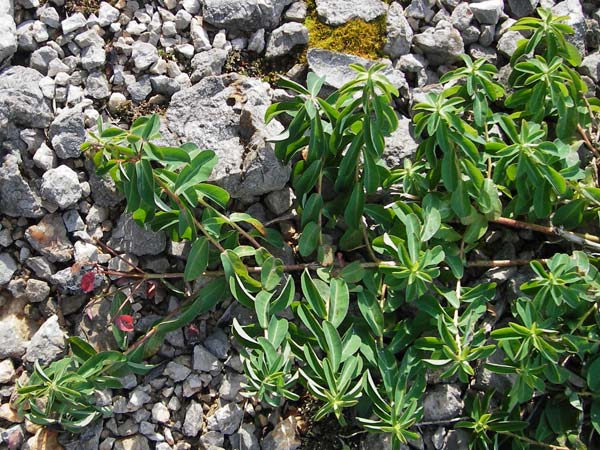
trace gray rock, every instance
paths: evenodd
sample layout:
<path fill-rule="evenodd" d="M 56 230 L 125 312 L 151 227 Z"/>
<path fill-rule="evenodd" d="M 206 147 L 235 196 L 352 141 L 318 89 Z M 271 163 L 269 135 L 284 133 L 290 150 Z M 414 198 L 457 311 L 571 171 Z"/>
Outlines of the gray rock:
<path fill-rule="evenodd" d="M 24 362 L 32 365 L 37 361 L 43 368 L 64 354 L 66 343 L 66 334 L 61 328 L 58 322 L 58 316 L 54 315 L 45 321 L 35 334 L 33 335 L 23 358 Z"/>
<path fill-rule="evenodd" d="M 200 442 L 206 447 L 210 449 L 216 447 L 218 448 L 224 445 L 224 436 L 222 433 L 215 431 L 207 431 L 201 435 Z"/>
<path fill-rule="evenodd" d="M 454 9 L 451 14 L 450 21 L 454 28 L 460 31 L 467 29 L 471 24 L 473 17 L 473 13 L 468 2 L 460 2 Z"/>
<path fill-rule="evenodd" d="M 166 240 L 164 232 L 154 232 L 142 229 L 127 213 L 120 216 L 120 217 L 114 229 L 108 245 L 119 252 L 131 253 L 137 256 L 150 255 L 156 255 L 162 252 L 166 246 Z"/>
<path fill-rule="evenodd" d="M 399 3 L 392 3 L 389 8 L 386 21 L 386 25 L 387 41 L 384 47 L 384 52 L 392 58 L 396 58 L 409 53 L 411 47 L 414 34 L 413 31 L 404 15 L 404 11 L 402 7 Z"/>
<path fill-rule="evenodd" d="M 519 18 L 531 15 L 533 13 L 539 2 L 539 0 L 507 0 L 507 4 L 510 11 L 514 17 Z"/>
<path fill-rule="evenodd" d="M 17 43 L 17 37 L 16 26 L 13 17 L 8 14 L 0 14 L 0 63 L 5 60 L 11 58 L 16 51 L 18 46 Z"/>
<path fill-rule="evenodd" d="M 16 263 L 10 254 L 6 253 L 0 253 L 0 286 L 7 284 L 11 279 L 17 269 Z"/>
<path fill-rule="evenodd" d="M 391 435 L 387 433 L 369 433 L 366 437 L 361 443 L 360 450 L 380 450 L 385 449 L 392 448 L 391 439 Z M 412 448 L 407 445 L 401 443 L 400 450 L 409 450 Z M 447 449 L 450 450 L 450 448 Z"/>
<path fill-rule="evenodd" d="M 468 450 L 470 447 L 470 438 L 469 433 L 462 429 L 455 429 L 453 430 L 449 430 L 444 437 L 442 445 L 442 449 L 463 450 Z"/>
<path fill-rule="evenodd" d="M 261 450 L 261 447 L 256 436 L 256 428 L 253 424 L 245 423 L 240 427 L 238 431 L 229 437 L 229 442 L 230 440 L 232 450 Z"/>
<path fill-rule="evenodd" d="M 81 64 L 84 69 L 88 71 L 98 68 L 100 68 L 104 66 L 106 62 L 106 53 L 103 47 L 98 45 L 89 45 L 82 50 L 81 55 Z"/>
<path fill-rule="evenodd" d="M 152 91 L 152 87 L 151 82 L 149 76 L 145 75 L 136 80 L 134 76 L 126 76 L 125 80 L 126 88 L 130 95 L 132 99 L 137 102 L 141 102 L 147 98 Z"/>
<path fill-rule="evenodd" d="M 247 49 L 258 54 L 264 50 L 265 46 L 265 29 L 261 28 L 252 34 L 249 40 Z"/>
<path fill-rule="evenodd" d="M 13 358 L 21 358 L 26 351 L 29 341 L 35 330 L 34 324 L 20 313 L 18 315 L 7 311 L 0 315 L 0 341 L 2 344 L 0 347 L 0 359 Z M 15 302 L 12 304 L 16 306 L 19 304 Z"/>
<path fill-rule="evenodd" d="M 28 267 L 34 271 L 35 275 L 43 279 L 49 279 L 56 270 L 53 264 L 52 264 L 44 257 L 39 256 L 28 258 L 25 263 Z"/>
<path fill-rule="evenodd" d="M 391 135 L 385 138 L 386 145 L 383 158 L 389 168 L 402 168 L 404 159 L 413 156 L 417 150 L 418 144 L 413 134 L 412 120 L 407 117 L 401 116 L 398 118 L 399 124 L 397 130 L 392 133 Z"/>
<path fill-rule="evenodd" d="M 40 48 L 33 52 L 30 58 L 30 67 L 36 70 L 45 75 L 46 75 L 48 70 L 48 66 L 50 62 L 58 57 L 58 52 L 53 48 L 49 46 L 45 46 Z"/>
<path fill-rule="evenodd" d="M 65 165 L 61 165 L 54 169 L 51 169 L 45 172 L 42 177 L 42 182 L 40 190 L 42 197 L 52 202 L 62 209 L 65 209 L 75 204 L 82 197 L 82 189 L 76 172 Z"/>
<path fill-rule="evenodd" d="M 114 444 L 113 450 L 150 450 L 150 446 L 147 438 L 137 433 L 136 435 L 117 440 Z"/>
<path fill-rule="evenodd" d="M 293 415 L 288 417 L 288 418 L 279 422 L 271 432 L 269 432 L 262 442 L 262 450 L 295 450 L 300 448 L 301 443 L 300 439 L 296 436 L 296 421 Z"/>
<path fill-rule="evenodd" d="M 295 22 L 288 22 L 273 31 L 268 40 L 265 54 L 266 58 L 272 59 L 283 56 L 289 53 L 295 46 L 308 44 L 308 29 L 302 24 Z"/>
<path fill-rule="evenodd" d="M 435 65 L 448 64 L 458 61 L 461 54 L 464 53 L 464 47 L 463 40 L 460 33 L 447 22 L 442 21 L 434 28 L 430 28 L 421 33 L 414 36 L 413 42 L 426 56 L 430 64 Z"/>
<path fill-rule="evenodd" d="M 220 385 L 219 390 L 219 397 L 224 400 L 229 401 L 235 401 L 238 394 L 241 390 L 244 383 L 246 379 L 244 375 L 239 374 L 232 372 L 228 372 L 223 379 Z"/>
<path fill-rule="evenodd" d="M 93 424 L 82 429 L 80 433 L 71 435 L 69 440 L 64 443 L 64 450 L 99 450 L 100 440 L 103 429 L 103 423 L 101 420 Z"/>
<path fill-rule="evenodd" d="M 38 16 L 39 20 L 49 27 L 54 28 L 60 28 L 60 18 L 58 13 L 55 8 L 50 6 L 46 5 L 47 6 L 38 11 Z"/>
<path fill-rule="evenodd" d="M 124 198 L 122 194 L 118 191 L 114 182 L 109 176 L 99 177 L 93 167 L 89 167 L 88 169 L 91 194 L 95 204 L 100 207 L 113 207 L 119 204 Z"/>
<path fill-rule="evenodd" d="M 78 158 L 81 154 L 80 146 L 85 142 L 86 138 L 82 111 L 81 107 L 77 106 L 72 108 L 68 108 L 64 110 L 55 118 L 50 127 L 48 135 L 54 150 L 57 156 L 62 159 L 73 158 Z"/>
<path fill-rule="evenodd" d="M 593 79 L 596 84 L 600 81 L 600 52 L 596 52 L 590 54 L 584 58 L 581 64 L 580 68 L 580 72 L 584 75 L 586 75 Z"/>
<path fill-rule="evenodd" d="M 170 419 L 170 412 L 166 405 L 162 403 L 156 403 L 152 409 L 152 418 L 155 423 L 159 423 L 163 424 L 168 422 Z"/>
<path fill-rule="evenodd" d="M 206 372 L 219 372 L 222 368 L 222 363 L 212 353 L 207 350 L 201 345 L 197 345 L 194 349 L 193 358 L 193 368 L 195 371 Z"/>
<path fill-rule="evenodd" d="M 266 126 L 263 119 L 266 109 L 270 105 L 268 88 L 259 80 L 233 75 L 226 75 L 218 77 L 207 77 L 192 87 L 178 92 L 172 98 L 166 116 L 167 127 L 162 128 L 163 134 L 171 144 L 193 142 L 200 147 L 214 150 L 219 159 L 210 179 L 229 191 L 232 197 L 264 195 L 269 192 L 283 188 L 289 177 L 289 168 L 281 164 L 274 155 L 272 146 L 267 140 L 279 134 L 284 128 L 275 120 Z"/>
<path fill-rule="evenodd" d="M 504 55 L 509 57 L 513 54 L 517 47 L 518 42 L 523 39 L 523 35 L 518 31 L 507 31 L 502 35 L 498 41 L 497 46 L 497 50 Z"/>
<path fill-rule="evenodd" d="M 34 279 L 28 279 L 25 292 L 25 297 L 29 303 L 39 303 L 47 299 L 50 293 L 50 289 L 49 285 L 45 282 L 40 280 Z"/>
<path fill-rule="evenodd" d="M 486 0 L 486 1 L 471 3 L 470 8 L 473 14 L 480 24 L 489 24 L 493 25 L 497 24 L 504 10 L 504 4 L 503 0 Z"/>
<path fill-rule="evenodd" d="M 214 355 L 218 358 L 223 360 L 227 358 L 229 350 L 231 346 L 229 339 L 226 333 L 222 329 L 218 328 L 204 340 L 203 345 Z"/>
<path fill-rule="evenodd" d="M 335 88 L 339 88 L 356 77 L 356 72 L 348 66 L 351 64 L 357 64 L 369 67 L 376 62 L 356 56 L 320 49 L 312 48 L 308 50 L 307 57 L 309 68 L 319 76 L 324 76 L 326 84 Z M 405 78 L 402 72 L 393 68 L 389 61 L 381 60 L 387 66 L 381 71 L 397 89 L 405 89 L 407 85 Z"/>
<path fill-rule="evenodd" d="M 202 428 L 203 411 L 202 406 L 199 402 L 192 401 L 189 407 L 187 408 L 183 425 L 183 435 L 190 437 L 196 437 Z"/>
<path fill-rule="evenodd" d="M 14 154 L 7 154 L 0 167 L 0 212 L 11 217 L 18 217 L 37 218 L 43 216 L 44 213 L 41 206 L 41 200 L 36 191 L 31 188 L 27 181 L 22 176 L 19 166 L 20 159 L 18 155 Z"/>
<path fill-rule="evenodd" d="M 89 96 L 95 99 L 103 99 L 109 97 L 111 94 L 110 86 L 105 74 L 99 71 L 94 71 L 88 75 L 86 83 L 86 90 Z"/>
<path fill-rule="evenodd" d="M 379 17 L 383 16 L 386 12 L 386 6 L 384 2 L 380 0 L 346 0 L 342 1 L 336 0 L 316 0 L 317 12 L 320 18 L 326 23 L 333 26 L 339 26 L 353 19 L 361 19 L 368 22 L 372 21 Z"/>
<path fill-rule="evenodd" d="M 0 384 L 5 384 L 10 382 L 16 374 L 14 366 L 10 359 L 5 359 L 0 362 Z"/>
<path fill-rule="evenodd" d="M 0 437 L 0 442 L 6 443 L 6 448 L 11 449 L 21 449 L 25 437 L 24 432 L 24 428 L 21 424 L 17 424 L 5 429 L 1 428 Z"/>
<path fill-rule="evenodd" d="M 132 47 L 132 52 L 131 56 L 135 65 L 136 69 L 140 70 L 144 70 L 148 68 L 153 64 L 159 59 L 157 48 L 153 45 L 145 42 L 139 41 L 135 41 Z"/>
<path fill-rule="evenodd" d="M 2 139 L 4 129 L 3 122 L 6 120 L 22 127 L 35 128 L 44 128 L 51 124 L 53 115 L 45 98 L 39 86 L 39 82 L 44 77 L 39 72 L 33 69 L 15 65 L 0 72 L 0 140 Z"/>
<path fill-rule="evenodd" d="M 272 192 L 265 197 L 264 202 L 268 209 L 273 213 L 278 216 L 283 214 L 289 210 L 293 204 L 295 197 L 293 192 L 289 187 L 281 190 Z"/>
<path fill-rule="evenodd" d="M 201 21 L 195 18 L 191 19 L 190 26 L 190 36 L 194 45 L 195 51 L 201 52 L 210 49 L 211 45 L 209 37 Z"/>
<path fill-rule="evenodd" d="M 288 21 L 294 21 L 304 23 L 307 13 L 307 3 L 303 0 L 299 0 L 291 4 L 289 8 L 285 11 L 284 18 Z"/>
<path fill-rule="evenodd" d="M 220 75 L 229 53 L 228 49 L 212 48 L 197 54 L 192 59 L 190 64 L 195 69 L 190 78 L 193 84 L 206 77 Z"/>
<path fill-rule="evenodd" d="M 450 419 L 458 417 L 461 413 L 463 409 L 463 404 L 461 392 L 458 386 L 450 384 L 438 384 L 426 392 L 423 404 L 424 421 L 443 420 Z"/>
<path fill-rule="evenodd" d="M 102 27 L 106 27 L 117 21 L 120 15 L 120 13 L 118 9 L 114 7 L 110 4 L 106 2 L 101 2 L 98 12 L 98 25 Z"/>
<path fill-rule="evenodd" d="M 410 4 L 406 9 L 406 16 L 414 19 L 423 20 L 428 23 L 430 22 L 434 14 L 432 7 L 435 3 L 435 1 L 429 0 L 412 0 Z"/>
<path fill-rule="evenodd" d="M 77 30 L 85 26 L 87 22 L 85 16 L 81 13 L 76 13 L 71 16 L 63 20 L 61 24 L 63 33 L 66 34 Z"/>
<path fill-rule="evenodd" d="M 271 29 L 278 25 L 284 8 L 294 0 L 204 0 L 203 19 L 208 23 L 218 28 L 233 29 L 244 31 L 253 31 L 263 28 Z"/>
<path fill-rule="evenodd" d="M 37 225 L 30 226 L 26 231 L 25 236 L 30 245 L 37 251 L 44 256 L 51 262 L 64 262 L 69 261 L 72 257 L 73 247 L 67 236 L 66 228 L 60 215 L 56 214 L 50 214 L 45 216 Z"/>
<path fill-rule="evenodd" d="M 180 382 L 186 379 L 190 375 L 191 371 L 189 368 L 173 361 L 170 361 L 167 365 L 163 373 L 165 375 L 172 379 L 175 382 Z"/>
<path fill-rule="evenodd" d="M 215 431 L 219 431 L 226 435 L 231 435 L 239 429 L 244 413 L 243 409 L 235 403 L 228 403 L 216 410 L 213 415 L 212 415 L 207 418 L 207 429 Z"/>
<path fill-rule="evenodd" d="M 171 96 L 175 93 L 182 89 L 180 85 L 176 80 L 165 75 L 159 75 L 153 76 L 150 79 L 153 91 L 157 93 L 166 95 Z"/>

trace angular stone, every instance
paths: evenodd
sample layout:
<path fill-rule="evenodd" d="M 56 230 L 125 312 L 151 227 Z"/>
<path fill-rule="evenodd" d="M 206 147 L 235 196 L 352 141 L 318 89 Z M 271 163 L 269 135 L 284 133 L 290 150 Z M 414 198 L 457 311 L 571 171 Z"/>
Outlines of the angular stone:
<path fill-rule="evenodd" d="M 0 71 L 0 140 L 3 136 L 3 121 L 6 120 L 22 127 L 35 128 L 44 128 L 51 124 L 53 115 L 45 98 L 39 86 L 39 82 L 44 76 L 37 71 L 30 68 L 19 66 L 14 66 Z"/>
<path fill-rule="evenodd" d="M 300 440 L 296 435 L 296 427 L 297 425 L 294 416 L 289 416 L 288 418 L 279 422 L 271 432 L 269 432 L 262 442 L 262 450 L 295 450 L 299 448 L 301 444 Z"/>
<path fill-rule="evenodd" d="M 502 14 L 503 14 L 504 6 L 503 0 L 486 0 L 486 1 L 471 3 L 470 8 L 478 22 L 481 24 L 489 24 L 493 25 L 497 24 Z"/>
<path fill-rule="evenodd" d="M 333 26 L 338 26 L 354 19 L 360 19 L 369 22 L 374 20 L 379 17 L 383 16 L 386 12 L 386 6 L 384 2 L 380 0 L 316 0 L 317 12 L 320 18 L 326 23 Z"/>
<path fill-rule="evenodd" d="M 17 269 L 16 263 L 11 255 L 7 253 L 0 253 L 0 286 L 7 284 L 11 279 Z"/>
<path fill-rule="evenodd" d="M 202 406 L 199 402 L 192 401 L 190 405 L 186 411 L 185 418 L 183 425 L 183 435 L 190 437 L 196 437 L 202 428 L 202 424 L 203 412 Z"/>
<path fill-rule="evenodd" d="M 203 19 L 208 23 L 218 28 L 234 29 L 242 31 L 254 31 L 262 28 L 266 28 L 270 29 L 278 25 L 284 8 L 294 0 L 204 0 Z"/>
<path fill-rule="evenodd" d="M 164 232 L 155 232 L 146 230 L 142 228 L 127 214 L 123 214 L 119 219 L 114 229 L 108 245 L 119 252 L 131 253 L 138 256 L 149 255 L 156 255 L 162 252 L 166 246 L 166 240 Z"/>
<path fill-rule="evenodd" d="M 464 44 L 460 33 L 447 22 L 442 21 L 434 28 L 430 28 L 421 33 L 414 36 L 413 42 L 415 46 L 422 50 L 425 54 L 430 64 L 434 65 L 449 64 L 460 60 L 460 55 L 464 53 Z"/>
<path fill-rule="evenodd" d="M 66 341 L 66 334 L 60 327 L 58 320 L 58 316 L 54 315 L 45 321 L 32 337 L 30 342 L 27 347 L 27 350 L 23 358 L 23 362 L 33 365 L 36 361 L 44 368 L 64 354 Z"/>
<path fill-rule="evenodd" d="M 133 436 L 117 440 L 114 444 L 113 450 L 150 450 L 149 442 L 147 438 L 138 434 Z"/>
<path fill-rule="evenodd" d="M 157 61 L 159 57 L 158 54 L 157 49 L 154 45 L 144 42 L 140 41 L 136 41 L 132 46 L 132 58 L 136 69 L 140 70 L 144 70 L 148 68 Z"/>
<path fill-rule="evenodd" d="M 201 345 L 197 345 L 194 349 L 193 358 L 193 368 L 195 371 L 206 372 L 216 372 L 220 371 L 222 367 L 222 363 L 211 353 L 207 350 Z"/>
<path fill-rule="evenodd" d="M 43 197 L 57 205 L 60 209 L 65 209 L 75 204 L 82 197 L 82 189 L 76 172 L 66 165 L 61 165 L 56 168 L 46 171 L 42 177 L 42 182 L 40 192 Z"/>
<path fill-rule="evenodd" d="M 26 351 L 28 343 L 36 328 L 34 323 L 22 314 L 23 309 L 25 305 L 24 301 L 14 300 L 6 311 L 0 311 L 0 341 L 2 344 L 0 347 L 0 360 L 8 358 L 21 358 Z"/>
<path fill-rule="evenodd" d="M 275 120 L 265 126 L 264 119 L 265 111 L 270 104 L 268 88 L 261 81 L 235 75 L 203 78 L 198 84 L 174 94 L 166 114 L 165 126 L 161 129 L 166 141 L 177 145 L 186 142 L 193 142 L 201 148 L 214 150 L 219 160 L 213 171 L 210 179 L 226 189 L 234 197 L 263 195 L 269 192 L 283 188 L 289 177 L 289 168 L 281 164 L 274 155 L 272 144 L 267 141 L 281 132 L 284 128 Z"/>
<path fill-rule="evenodd" d="M 17 37 L 16 26 L 13 17 L 8 14 L 0 14 L 0 63 L 5 60 L 11 58 L 17 49 Z"/>
<path fill-rule="evenodd" d="M 209 430 L 219 431 L 226 435 L 234 434 L 239 427 L 244 414 L 244 411 L 235 403 L 228 403 L 214 411 L 213 415 L 209 416 L 207 420 L 207 426 Z"/>
<path fill-rule="evenodd" d="M 280 57 L 286 55 L 297 45 L 304 45 L 308 43 L 308 29 L 302 24 L 295 22 L 288 22 L 273 31 L 270 36 L 267 45 L 265 56 L 270 59 Z"/>
<path fill-rule="evenodd" d="M 424 420 L 428 421 L 441 420 L 445 420 L 455 418 L 459 416 L 463 409 L 463 403 L 460 389 L 456 385 L 448 384 L 438 384 L 426 392 L 423 404 L 424 412 Z"/>
<path fill-rule="evenodd" d="M 319 76 L 324 76 L 326 84 L 335 88 L 339 88 L 356 77 L 356 72 L 348 66 L 351 64 L 358 64 L 367 67 L 371 66 L 377 61 L 374 61 L 352 55 L 326 50 L 312 48 L 308 50 L 307 57 L 309 68 Z M 403 89 L 407 88 L 406 80 L 403 73 L 398 70 L 394 69 L 389 61 L 383 60 L 381 62 L 387 66 L 380 72 L 385 75 L 396 88 Z"/>
<path fill-rule="evenodd" d="M 33 189 L 22 175 L 19 167 L 20 157 L 15 154 L 9 154 L 5 156 L 0 167 L 0 212 L 12 217 L 40 218 L 44 213 L 41 206 L 41 200 L 37 192 Z"/>
<path fill-rule="evenodd" d="M 510 11 L 515 18 L 520 18 L 531 15 L 539 3 L 539 0 L 507 0 L 506 2 Z"/>
<path fill-rule="evenodd" d="M 409 53 L 411 47 L 414 34 L 413 31 L 404 15 L 404 11 L 402 7 L 399 3 L 392 3 L 389 8 L 386 21 L 386 25 L 387 41 L 384 47 L 384 53 L 393 58 L 398 58 L 398 57 Z"/>
<path fill-rule="evenodd" d="M 55 119 L 50 126 L 48 135 L 51 141 L 54 150 L 59 158 L 63 159 L 72 158 L 78 158 L 81 154 L 80 146 L 86 141 L 86 135 L 81 107 L 74 107 L 63 110 Z"/>

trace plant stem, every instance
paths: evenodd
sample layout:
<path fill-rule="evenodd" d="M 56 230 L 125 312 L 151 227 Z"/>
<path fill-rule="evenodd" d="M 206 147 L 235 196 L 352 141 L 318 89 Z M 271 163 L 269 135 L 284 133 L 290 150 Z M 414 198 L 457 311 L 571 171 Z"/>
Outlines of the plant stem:
<path fill-rule="evenodd" d="M 236 223 L 230 220 L 229 217 L 222 213 L 212 206 L 203 200 L 204 199 L 199 198 L 198 201 L 201 205 L 212 210 L 214 212 L 222 219 L 226 221 L 228 225 L 229 225 L 233 228 L 245 238 L 257 249 L 262 247 L 260 243 L 258 242 L 248 233 Z"/>
<path fill-rule="evenodd" d="M 177 194 L 171 191 L 169 187 L 157 174 L 153 173 L 153 177 L 155 181 L 159 184 L 162 189 L 177 205 L 182 211 L 187 208 L 183 203 Z M 209 234 L 203 226 L 196 218 L 193 214 L 190 214 L 195 227 L 206 237 L 208 241 L 216 247 L 221 253 L 225 251 L 225 248 L 215 239 Z"/>
<path fill-rule="evenodd" d="M 107 245 L 102 242 L 97 238 L 94 238 L 94 242 L 108 252 L 122 261 L 126 264 L 130 266 L 135 271 L 140 273 L 144 273 L 142 269 L 137 266 L 130 261 L 123 257 L 123 255 L 119 254 Z M 96 266 L 99 267 L 101 266 Z"/>
<path fill-rule="evenodd" d="M 577 233 L 566 231 L 560 228 L 555 227 L 551 227 L 519 221 L 514 219 L 500 217 L 500 218 L 490 221 L 498 224 L 520 229 L 526 229 L 550 235 L 561 237 L 569 241 L 585 246 L 600 250 L 600 237 L 586 233 Z"/>
<path fill-rule="evenodd" d="M 577 126 L 577 130 L 581 136 L 585 144 L 597 158 L 600 158 L 600 153 L 597 148 L 593 145 L 587 133 L 579 123 Z"/>
<path fill-rule="evenodd" d="M 548 444 L 531 439 L 524 436 L 521 436 L 508 431 L 496 431 L 496 433 L 508 436 L 517 439 L 521 440 L 530 444 L 546 448 L 553 450 L 571 450 L 567 447 Z"/>

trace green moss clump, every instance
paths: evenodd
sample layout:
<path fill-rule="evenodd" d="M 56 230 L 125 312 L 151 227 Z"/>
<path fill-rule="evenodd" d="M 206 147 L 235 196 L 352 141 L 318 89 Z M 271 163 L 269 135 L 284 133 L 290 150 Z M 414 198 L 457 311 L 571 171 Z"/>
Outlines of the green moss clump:
<path fill-rule="evenodd" d="M 357 55 L 369 59 L 377 59 L 383 55 L 383 48 L 386 42 L 386 17 L 383 16 L 371 22 L 355 19 L 336 27 L 328 25 L 319 20 L 316 9 L 315 0 L 307 0 L 307 16 L 305 20 L 305 24 L 309 32 L 309 48 L 318 48 Z"/>

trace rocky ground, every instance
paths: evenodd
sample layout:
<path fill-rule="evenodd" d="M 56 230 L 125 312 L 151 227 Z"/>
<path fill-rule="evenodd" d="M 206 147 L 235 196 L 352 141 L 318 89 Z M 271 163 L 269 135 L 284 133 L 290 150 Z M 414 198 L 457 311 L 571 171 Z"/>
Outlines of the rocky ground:
<path fill-rule="evenodd" d="M 309 47 L 305 62 L 294 64 L 290 55 L 301 52 L 310 39 L 304 23 L 308 6 L 303 0 L 166 0 L 97 2 L 93 0 L 0 0 L 0 311 L 0 449 L 132 450 L 239 449 L 258 450 L 327 449 L 341 448 L 341 439 L 332 439 L 332 426 L 310 428 L 307 402 L 271 411 L 239 395 L 243 379 L 239 355 L 229 333 L 230 317 L 247 314 L 228 300 L 189 328 L 172 333 L 154 361 L 158 367 L 145 377 L 126 376 L 123 391 L 105 392 L 97 402 L 112 407 L 115 415 L 88 428 L 80 436 L 42 432 L 12 412 L 9 404 L 17 381 L 24 378 L 36 359 L 44 366 L 64 355 L 66 335 L 84 336 L 100 349 L 111 343 L 105 318 L 109 300 L 93 301 L 81 291 L 78 266 L 94 261 L 118 270 L 130 270 L 121 260 L 93 244 L 98 239 L 148 271 L 182 271 L 188 248 L 159 234 L 143 231 L 122 211 L 123 199 L 112 183 L 95 175 L 93 165 L 79 149 L 98 118 L 123 126 L 144 112 L 161 111 L 164 140 L 173 143 L 192 141 L 202 147 L 214 149 L 220 158 L 213 180 L 228 189 L 235 200 L 233 206 L 265 221 L 288 212 L 293 200 L 286 184 L 291 172 L 277 161 L 267 139 L 283 129 L 276 121 L 266 126 L 262 117 L 269 104 L 289 96 L 259 78 L 246 76 L 252 61 L 260 61 L 260 68 L 287 70 L 287 76 L 302 81 L 308 69 L 327 77 L 327 84 L 337 88 L 353 76 L 348 63 L 371 63 L 358 57 Z M 336 26 L 357 18 L 369 21 L 386 16 L 386 73 L 403 95 L 397 100 L 400 128 L 388 141 L 387 162 L 396 166 L 417 147 L 410 134 L 408 110 L 464 52 L 504 67 L 521 34 L 507 28 L 538 5 L 552 7 L 556 14 L 567 15 L 575 31 L 574 42 L 585 57 L 581 70 L 594 95 L 600 74 L 600 10 L 597 1 L 495 0 L 464 2 L 457 0 L 315 0 L 318 16 L 323 22 Z M 463 399 L 459 384 L 433 384 L 424 402 L 426 422 L 447 421 L 462 415 Z M 465 436 L 441 425 L 421 426 L 423 439 L 410 443 L 414 449 L 466 449 Z M 135 302 L 136 327 L 141 331 L 161 314 L 176 307 L 178 300 L 159 288 L 155 296 Z M 385 436 L 357 437 L 344 441 L 361 449 L 384 448 Z M 516 268 L 485 274 L 513 290 L 520 275 Z M 505 258 L 518 256 L 512 235 L 495 233 Z M 281 249 L 288 261 L 295 259 L 292 247 Z M 284 221 L 282 231 L 289 233 L 295 224 Z"/>

